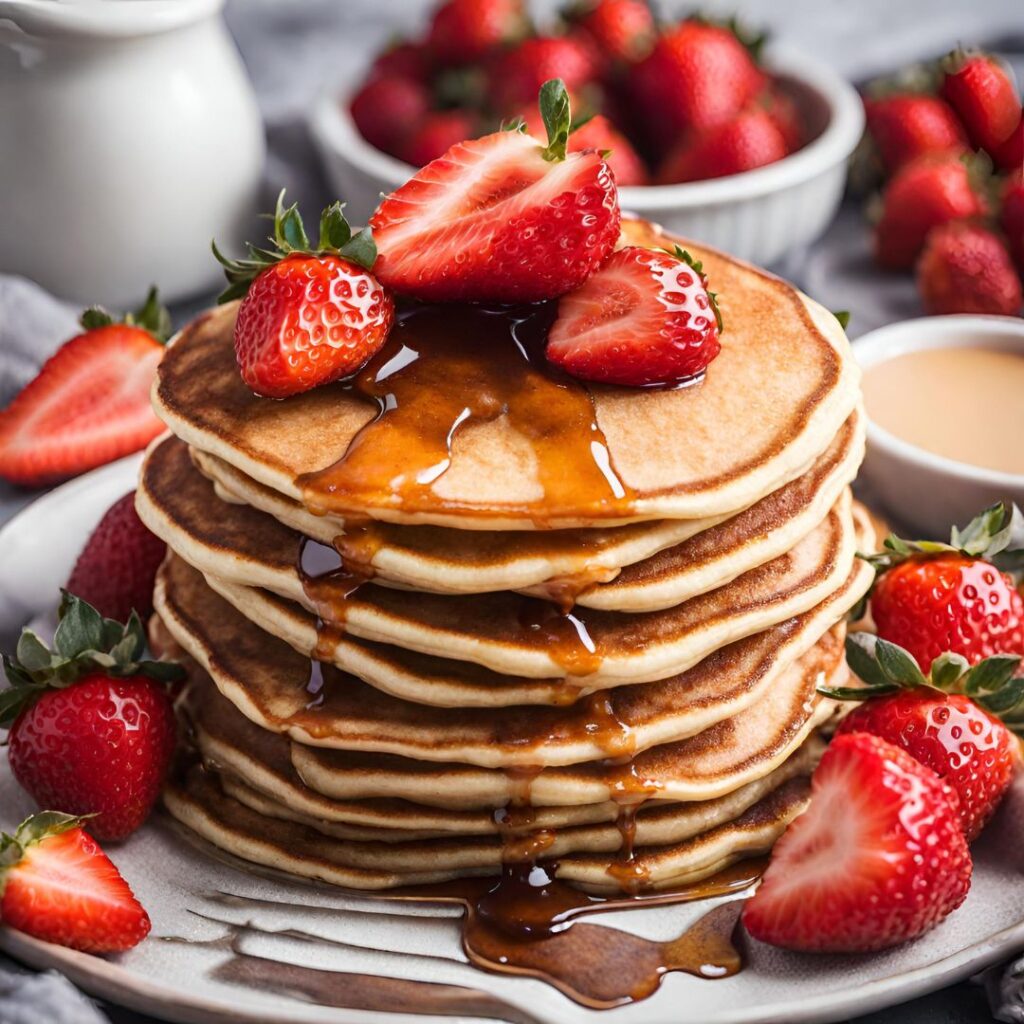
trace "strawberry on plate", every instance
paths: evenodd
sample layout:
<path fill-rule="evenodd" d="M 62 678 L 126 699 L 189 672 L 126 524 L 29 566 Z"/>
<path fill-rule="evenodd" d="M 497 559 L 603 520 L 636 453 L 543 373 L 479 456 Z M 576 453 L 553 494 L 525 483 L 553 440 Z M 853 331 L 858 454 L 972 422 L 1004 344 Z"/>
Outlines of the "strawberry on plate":
<path fill-rule="evenodd" d="M 722 326 L 715 295 L 709 292 L 701 264 L 677 247 L 674 254 L 630 245 L 617 251 L 580 288 L 560 298 L 557 316 L 548 333 L 547 358 L 573 376 L 597 382 L 642 386 L 679 382 L 701 373 L 720 351 L 719 336 Z"/>
<path fill-rule="evenodd" d="M 928 153 L 963 152 L 967 147 L 967 138 L 960 122 L 952 108 L 940 97 L 919 93 L 896 92 L 876 98 L 865 98 L 867 130 L 877 150 L 886 171 L 891 174 L 915 158 Z"/>
<path fill-rule="evenodd" d="M 228 260 L 213 246 L 214 254 L 224 267 L 229 286 L 218 299 L 223 302 L 243 296 L 234 328 L 235 353 L 243 379 L 258 395 L 282 399 L 357 372 L 383 345 L 394 321 L 394 303 L 390 294 L 370 272 L 377 252 L 368 229 L 353 235 L 339 202 L 323 210 L 317 246 L 311 245 L 296 205 L 284 208 L 284 190 L 278 198 L 270 250 L 249 246 L 249 259 Z"/>
<path fill-rule="evenodd" d="M 663 154 L 687 132 L 713 129 L 731 120 L 758 95 L 766 81 L 751 52 L 732 28 L 688 19 L 662 32 L 650 54 L 630 70 L 629 87 L 652 145 Z"/>
<path fill-rule="evenodd" d="M 809 809 L 796 818 L 777 842 L 759 888 L 744 906 L 742 920 L 750 936 L 761 941 L 801 952 L 854 953 L 881 950 L 913 939 L 934 927 L 963 902 L 970 887 L 972 860 L 947 785 L 903 750 L 873 735 L 854 732 L 835 737 L 814 773 Z"/>
<path fill-rule="evenodd" d="M 740 173 L 776 162 L 788 155 L 789 147 L 776 120 L 765 108 L 754 106 L 738 114 L 731 120 L 714 128 L 686 136 L 669 154 L 658 170 L 657 182 L 665 184 L 711 179 Z"/>
<path fill-rule="evenodd" d="M 373 270 L 384 286 L 425 301 L 492 302 L 530 302 L 550 299 L 576 288 L 607 258 L 619 236 L 620 214 L 614 177 L 605 160 L 597 152 L 566 152 L 571 113 L 564 82 L 547 82 L 541 92 L 541 110 L 548 133 L 547 147 L 530 136 L 522 126 L 458 144 L 384 199 L 370 220 L 379 256 Z"/>
<path fill-rule="evenodd" d="M 1019 757 L 1017 740 L 995 711 L 1013 721 L 1024 700 L 1024 679 L 1013 677 L 1020 664 L 1020 656 L 996 656 L 970 668 L 960 655 L 947 655 L 935 661 L 927 677 L 905 649 L 868 633 L 854 632 L 847 637 L 847 660 L 864 685 L 853 688 L 821 689 L 827 697 L 864 701 L 844 718 L 836 734 L 865 731 L 901 748 L 938 775 L 954 791 L 962 828 L 969 843 L 976 839 L 1009 788 Z"/>
<path fill-rule="evenodd" d="M 0 414 L 0 477 L 21 486 L 41 486 L 77 475 L 142 449 L 165 429 L 150 407 L 150 388 L 170 330 L 170 318 L 153 288 L 141 308 L 118 322 L 98 307 L 86 311 L 80 319 L 85 331 L 66 342 L 44 365 L 38 374 Z"/>
<path fill-rule="evenodd" d="M 442 64 L 459 65 L 480 61 L 496 49 L 522 38 L 530 28 L 523 0 L 446 0 L 433 14 L 426 44 L 434 57 Z"/>
<path fill-rule="evenodd" d="M 378 149 L 396 156 L 402 144 L 428 113 L 431 101 L 430 93 L 425 85 L 410 77 L 395 75 L 379 75 L 372 78 L 360 88 L 350 102 L 350 113 L 359 132 L 365 140 Z"/>
<path fill-rule="evenodd" d="M 115 866 L 82 826 L 82 818 L 47 810 L 23 821 L 12 835 L 0 834 L 0 922 L 40 940 L 95 954 L 119 953 L 134 947 L 150 933 L 150 919 Z"/>
<path fill-rule="evenodd" d="M 8 755 L 14 777 L 41 806 L 56 806 L 79 815 L 96 815 L 87 822 L 88 830 L 100 838 L 119 839 L 134 831 L 148 815 L 159 794 L 175 746 L 176 723 L 166 684 L 183 678 L 182 668 L 172 663 L 142 660 L 146 640 L 139 617 L 133 614 L 126 626 L 105 618 L 85 602 L 65 592 L 51 651 L 32 631 L 23 630 L 15 655 L 2 659 L 10 687 L 0 691 L 0 728 L 9 728 Z"/>
<path fill-rule="evenodd" d="M 145 622 L 153 612 L 153 590 L 157 571 L 166 551 L 166 545 L 143 524 L 135 509 L 135 491 L 117 501 L 105 514 L 89 538 L 78 558 L 66 586 L 68 592 L 92 605 L 104 618 L 126 622 L 134 611 Z"/>
<path fill-rule="evenodd" d="M 973 145 L 991 152 L 1005 142 L 1017 127 L 1021 118 L 1021 102 L 1013 82 L 1004 66 L 994 58 L 986 54 L 957 51 L 948 56 L 944 63 L 945 74 L 940 89 L 942 96 L 958 114 L 967 131 Z"/>
<path fill-rule="evenodd" d="M 545 83 L 554 79 L 561 79 L 569 93 L 576 95 L 598 78 L 599 58 L 586 39 L 576 36 L 530 37 L 498 57 L 493 65 L 490 75 L 490 99 L 492 107 L 501 114 L 508 114 L 534 102 Z"/>
<path fill-rule="evenodd" d="M 950 652 L 963 657 L 971 666 L 996 654 L 1024 655 L 1024 600 L 1008 573 L 1024 567 L 1024 516 L 1016 506 L 1007 507 L 1000 503 L 989 507 L 962 529 L 953 528 L 949 543 L 905 540 L 892 534 L 885 539 L 883 551 L 869 559 L 878 573 L 870 598 L 870 609 L 878 636 L 905 648 L 926 674 L 937 657 Z"/>
<path fill-rule="evenodd" d="M 917 285 L 926 312 L 930 314 L 989 314 L 1013 316 L 1019 314 L 1022 303 L 1022 288 L 1020 279 L 1002 239 L 994 232 L 979 224 L 962 221 L 955 221 L 935 227 L 928 233 L 916 270 Z"/>
<path fill-rule="evenodd" d="M 656 34 L 656 26 L 648 0 L 577 0 L 563 12 L 567 22 L 586 34 L 606 60 L 623 64 L 632 64 L 646 57 L 652 49 Z"/>
<path fill-rule="evenodd" d="M 979 217 L 986 212 L 987 205 L 974 175 L 973 166 L 954 153 L 924 155 L 903 166 L 890 180 L 882 195 L 882 214 L 875 231 L 874 248 L 876 262 L 881 266 L 894 269 L 910 269 L 921 252 L 928 232 L 935 227 L 953 220 Z"/>

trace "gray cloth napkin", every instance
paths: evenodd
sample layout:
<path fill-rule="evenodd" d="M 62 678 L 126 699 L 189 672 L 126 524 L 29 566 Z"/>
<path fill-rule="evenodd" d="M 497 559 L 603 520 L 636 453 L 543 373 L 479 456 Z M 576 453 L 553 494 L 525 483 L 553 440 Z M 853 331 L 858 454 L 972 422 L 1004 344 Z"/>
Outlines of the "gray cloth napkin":
<path fill-rule="evenodd" d="M 431 0 L 227 0 L 226 17 L 251 74 L 266 123 L 269 148 L 264 199 L 270 199 L 282 186 L 311 213 L 333 199 L 312 145 L 304 117 L 318 93 L 356 81 L 367 58 L 396 32 L 408 33 L 423 26 Z M 714 0 L 699 7 L 722 16 L 738 12 L 753 25 L 767 27 L 781 42 L 813 54 L 852 79 L 861 79 L 949 49 L 961 41 L 1000 39 L 1021 28 L 1019 0 L 973 0 L 968 9 L 961 0 L 860 0 L 852 5 L 845 0 Z M 824 239 L 806 251 L 792 254 L 777 269 L 832 309 L 853 310 L 852 337 L 892 320 L 920 315 L 912 283 L 904 278 L 881 278 L 871 269 L 860 211 L 849 205 Z M 62 341 L 75 333 L 77 312 L 23 279 L 0 275 L 0 407 L 4 407 Z M 105 1018 L 72 985 L 56 973 L 28 974 L 0 955 L 0 1024 L 96 1024 Z M 986 972 L 985 985 L 996 1020 L 1024 1024 L 1024 958 L 1005 968 Z M 872 1024 L 935 1020 L 931 1003 L 871 1016 Z M 0 484 L 0 523 L 32 496 Z M 698 7 L 684 0 L 656 0 L 655 7 L 667 16 Z M 213 297 L 201 297 L 174 310 L 177 325 Z M 535 0 L 530 8 L 542 19 L 563 5 L 561 0 Z"/>

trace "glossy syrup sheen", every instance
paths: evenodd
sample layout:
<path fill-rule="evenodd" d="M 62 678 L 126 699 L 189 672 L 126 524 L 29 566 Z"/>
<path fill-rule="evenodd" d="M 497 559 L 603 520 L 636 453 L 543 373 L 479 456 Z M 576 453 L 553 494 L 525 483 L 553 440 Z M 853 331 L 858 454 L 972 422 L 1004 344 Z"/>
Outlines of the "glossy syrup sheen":
<path fill-rule="evenodd" d="M 471 510 L 485 515 L 513 511 L 529 515 L 540 529 L 560 514 L 577 514 L 584 508 L 595 519 L 622 516 L 633 508 L 634 494 L 617 475 L 596 416 L 592 395 L 582 383 L 555 369 L 544 357 L 547 333 L 557 307 L 553 302 L 518 308 L 446 307 L 416 306 L 403 310 L 383 349 L 345 386 L 375 403 L 378 414 L 355 436 L 342 458 L 324 469 L 298 478 L 305 505 L 314 511 L 350 514 L 389 507 L 415 512 Z M 469 425 L 493 421 L 504 416 L 512 430 L 530 444 L 540 496 L 527 507 L 475 508 L 440 497 L 434 485 L 449 468 L 459 433 Z"/>

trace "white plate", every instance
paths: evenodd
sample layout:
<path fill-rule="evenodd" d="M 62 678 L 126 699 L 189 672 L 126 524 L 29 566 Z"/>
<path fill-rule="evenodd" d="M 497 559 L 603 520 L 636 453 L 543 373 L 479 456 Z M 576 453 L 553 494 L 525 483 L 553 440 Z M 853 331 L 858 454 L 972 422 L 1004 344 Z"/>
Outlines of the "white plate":
<path fill-rule="evenodd" d="M 1024 778 L 1019 778 L 1012 795 L 975 849 L 975 879 L 967 903 L 924 939 L 885 954 L 856 957 L 801 957 L 755 944 L 745 969 L 733 978 L 710 981 L 679 974 L 667 975 L 660 991 L 647 1001 L 605 1012 L 586 1011 L 541 981 L 488 974 L 465 963 L 454 909 L 350 897 L 334 890 L 241 870 L 190 841 L 160 813 L 127 842 L 108 849 L 153 918 L 153 937 L 126 955 L 105 960 L 45 944 L 0 927 L 0 949 L 36 967 L 58 969 L 91 994 L 174 1021 L 295 1024 L 398 1024 L 410 1015 L 386 1011 L 379 1002 L 354 1008 L 323 1005 L 358 1001 L 360 984 L 335 972 L 432 983 L 446 988 L 416 989 L 405 1006 L 434 1012 L 417 1020 L 456 1024 L 490 1017 L 534 1024 L 675 1024 L 682 1019 L 709 1024 L 757 1024 L 843 1020 L 944 987 L 1024 948 Z M 0 605 L 8 615 L 20 608 L 25 619 L 53 607 L 55 587 L 66 578 L 81 540 L 109 504 L 131 487 L 135 466 L 123 462 L 68 484 L 35 503 L 0 532 Z M 706 903 L 630 911 L 592 919 L 655 938 L 673 937 L 709 908 Z M 0 826 L 8 828 L 34 809 L 12 778 L 5 759 L 0 764 Z M 289 981 L 273 982 L 284 963 L 316 969 L 325 986 L 319 1002 L 297 994 Z M 258 926 L 238 940 L 242 959 L 224 945 L 188 945 L 167 939 L 215 940 L 227 930 L 197 914 Z M 218 891 L 276 902 L 280 907 L 227 906 L 210 896 Z M 311 940 L 277 933 L 289 928 L 315 936 Z M 443 1017 L 435 998 L 449 1000 Z"/>

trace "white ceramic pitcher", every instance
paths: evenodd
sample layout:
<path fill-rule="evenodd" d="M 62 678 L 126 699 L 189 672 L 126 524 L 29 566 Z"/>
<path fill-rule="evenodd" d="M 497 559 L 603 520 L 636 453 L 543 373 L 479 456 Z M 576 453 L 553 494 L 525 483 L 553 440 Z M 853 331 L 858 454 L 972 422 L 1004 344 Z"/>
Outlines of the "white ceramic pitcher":
<path fill-rule="evenodd" d="M 23 274 L 66 299 L 122 307 L 138 302 L 152 282 L 159 285 L 166 300 L 186 297 L 214 287 L 221 275 L 208 250 L 211 236 L 224 241 L 227 252 L 249 233 L 264 156 L 263 128 L 252 90 L 220 15 L 223 0 L 0 0 L 0 271 Z"/>

